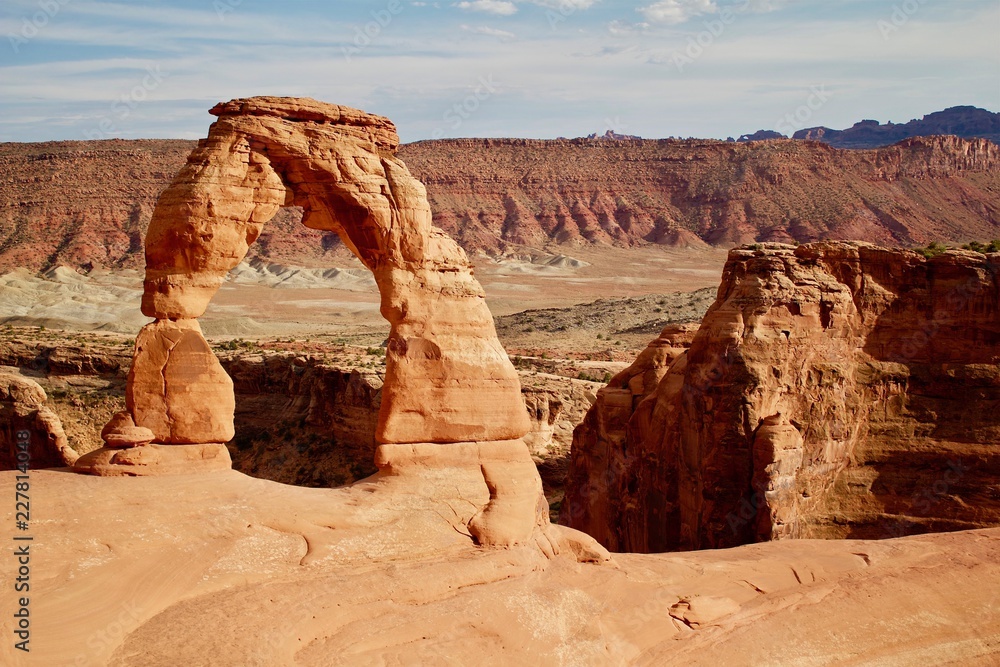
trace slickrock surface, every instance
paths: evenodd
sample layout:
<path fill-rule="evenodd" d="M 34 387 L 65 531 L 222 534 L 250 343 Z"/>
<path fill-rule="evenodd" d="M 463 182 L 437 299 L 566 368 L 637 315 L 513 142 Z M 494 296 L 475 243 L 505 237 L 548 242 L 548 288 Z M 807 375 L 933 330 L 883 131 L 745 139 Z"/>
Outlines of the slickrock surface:
<path fill-rule="evenodd" d="M 0 663 L 13 666 L 96 665 L 119 667 L 207 667 L 367 665 L 538 665 L 599 667 L 633 665 L 809 665 L 978 666 L 995 664 L 1000 650 L 1000 616 L 994 583 L 1000 579 L 1000 530 L 993 529 L 872 541 L 785 541 L 718 551 L 655 555 L 615 555 L 612 564 L 597 564 L 567 548 L 548 557 L 535 547 L 478 550 L 461 530 L 472 506 L 453 499 L 454 512 L 442 512 L 432 496 L 455 498 L 456 491 L 478 503 L 489 493 L 479 477 L 427 467 L 418 477 L 388 477 L 396 490 L 391 508 L 370 481 L 345 489 L 304 489 L 251 479 L 233 471 L 154 478 L 101 478 L 47 471 L 32 472 L 33 511 L 37 513 L 31 559 L 31 654 L 18 653 L 10 640 L 0 643 Z M 0 494 L 13 498 L 14 472 L 0 473 Z M 0 575 L 10 582 L 16 560 L 0 558 Z M 0 616 L 0 634 L 12 638 L 12 615 Z M 12 502 L 0 508 L 0 523 L 12 525 Z"/>
<path fill-rule="evenodd" d="M 427 187 L 435 224 L 451 235 L 469 252 L 524 254 L 526 248 L 570 249 L 590 244 L 691 246 L 767 241 L 854 239 L 910 247 L 936 240 L 988 240 L 1000 236 L 1000 172 L 997 146 L 985 141 L 926 136 L 877 150 L 839 151 L 818 142 L 785 140 L 736 144 L 706 140 L 440 140 L 401 145 L 398 155 Z M 23 266 L 36 271 L 59 265 L 141 268 L 142 242 L 158 195 L 183 166 L 194 141 L 113 141 L 0 144 L 0 271 Z M 327 266 L 345 251 L 334 233 L 301 227 L 299 210 L 282 209 L 261 233 L 249 256 L 295 266 Z"/>
<path fill-rule="evenodd" d="M 865 243 L 819 243 L 795 247 L 777 244 L 732 250 L 717 297 L 685 353 L 663 337 L 606 388 L 576 433 L 561 522 L 586 531 L 613 550 L 650 551 L 720 547 L 788 537 L 871 538 L 1000 525 L 1000 256 L 953 250 L 928 260 L 915 252 L 887 250 Z"/>
<path fill-rule="evenodd" d="M 37 382 L 8 372 L 0 372 L 0 470 L 12 470 L 23 464 L 27 467 L 63 467 L 72 465 L 79 455 L 70 447 L 58 415 L 46 404 L 47 398 L 45 392 Z"/>

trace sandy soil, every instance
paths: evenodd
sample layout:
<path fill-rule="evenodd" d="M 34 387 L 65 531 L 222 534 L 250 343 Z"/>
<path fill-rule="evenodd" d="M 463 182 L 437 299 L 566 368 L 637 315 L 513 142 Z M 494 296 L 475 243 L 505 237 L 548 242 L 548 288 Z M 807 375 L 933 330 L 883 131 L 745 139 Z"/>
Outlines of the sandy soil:
<path fill-rule="evenodd" d="M 562 308 L 599 299 L 683 292 L 717 286 L 726 253 L 719 250 L 605 249 L 582 248 L 573 256 L 541 254 L 497 262 L 485 257 L 476 259 L 476 275 L 483 284 L 491 310 L 497 317 L 531 309 Z M 330 269 L 306 269 L 256 262 L 240 265 L 217 295 L 201 321 L 207 336 L 271 337 L 327 334 L 351 337 L 362 334 L 378 343 L 389 329 L 379 313 L 379 298 L 373 279 L 355 258 L 345 255 Z M 140 314 L 141 273 L 135 271 L 78 273 L 68 268 L 58 268 L 38 277 L 22 269 L 0 276 L 0 324 L 25 325 L 81 331 L 98 330 L 134 333 L 148 320 Z"/>

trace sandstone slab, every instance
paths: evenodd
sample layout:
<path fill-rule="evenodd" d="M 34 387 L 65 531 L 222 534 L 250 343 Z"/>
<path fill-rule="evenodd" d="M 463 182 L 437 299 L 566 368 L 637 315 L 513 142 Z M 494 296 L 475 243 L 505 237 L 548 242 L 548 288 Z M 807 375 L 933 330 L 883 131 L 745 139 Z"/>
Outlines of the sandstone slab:
<path fill-rule="evenodd" d="M 396 475 L 339 489 L 300 489 L 225 471 L 211 474 L 129 478 L 93 477 L 38 470 L 31 482 L 45 491 L 47 520 L 36 525 L 36 541 L 46 547 L 32 554 L 32 571 L 47 574 L 32 581 L 32 645 L 26 657 L 9 642 L 0 643 L 0 662 L 11 666 L 93 664 L 121 667 L 372 664 L 649 666 L 798 664 L 992 665 L 998 658 L 1000 617 L 991 583 L 1000 577 L 1000 530 L 991 529 L 873 541 L 788 540 L 724 550 L 652 555 L 616 554 L 614 567 L 579 561 L 568 548 L 549 558 L 531 544 L 502 550 L 478 549 L 463 530 L 465 517 L 489 496 L 484 483 L 431 484 L 436 500 L 416 491 L 421 475 Z M 0 494 L 13 495 L 14 473 L 0 471 Z M 0 522 L 10 526 L 14 505 L 0 506 Z M 13 616 L 0 617 L 0 632 L 11 636 Z M 370 492 L 380 483 L 396 486 L 393 495 Z M 0 560 L 0 575 L 9 576 L 14 558 Z"/>
<path fill-rule="evenodd" d="M 196 474 L 231 469 L 232 463 L 228 450 L 224 444 L 199 444 L 177 445 L 148 444 L 144 446 L 125 448 L 109 446 L 90 452 L 80 457 L 73 467 L 76 472 L 107 477 L 156 476 L 182 474 Z"/>

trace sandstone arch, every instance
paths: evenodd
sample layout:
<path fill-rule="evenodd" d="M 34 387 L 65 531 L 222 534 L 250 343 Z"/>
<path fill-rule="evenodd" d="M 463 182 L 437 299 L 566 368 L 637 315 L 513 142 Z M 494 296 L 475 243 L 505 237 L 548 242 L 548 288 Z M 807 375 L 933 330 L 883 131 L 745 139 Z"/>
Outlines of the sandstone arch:
<path fill-rule="evenodd" d="M 377 464 L 387 476 L 420 476 L 429 469 L 453 468 L 475 473 L 486 499 L 466 524 L 481 544 L 511 544 L 524 541 L 549 521 L 539 478 L 521 437 L 529 430 L 517 375 L 496 335 L 493 320 L 465 252 L 433 224 L 424 187 L 395 155 L 399 137 L 389 119 L 308 99 L 259 97 L 219 104 L 210 111 L 218 118 L 174 181 L 160 197 L 146 237 L 146 271 L 141 312 L 156 319 L 139 333 L 127 387 L 127 411 L 105 429 L 106 443 L 120 448 L 136 431 L 153 434 L 125 450 L 106 449 L 81 459 L 80 470 L 102 474 L 139 474 L 230 465 L 223 443 L 233 437 L 233 386 L 204 339 L 197 321 L 229 273 L 244 257 L 264 225 L 284 205 L 302 206 L 306 226 L 335 231 L 375 276 L 381 295 L 381 312 L 391 325 L 379 422 Z"/>
<path fill-rule="evenodd" d="M 521 438 L 529 428 L 521 405 L 519 380 L 495 334 L 492 318 L 463 249 L 433 225 L 424 188 L 394 154 L 399 140 L 390 120 L 352 109 L 300 99 L 254 98 L 219 104 L 210 112 L 220 117 L 158 203 L 146 239 L 147 268 L 142 313 L 158 319 L 181 320 L 199 318 L 227 275 L 243 258 L 265 223 L 284 205 L 301 205 L 307 227 L 335 231 L 375 276 L 381 295 L 381 312 L 391 325 L 384 392 L 377 439 L 385 443 L 454 442 Z"/>

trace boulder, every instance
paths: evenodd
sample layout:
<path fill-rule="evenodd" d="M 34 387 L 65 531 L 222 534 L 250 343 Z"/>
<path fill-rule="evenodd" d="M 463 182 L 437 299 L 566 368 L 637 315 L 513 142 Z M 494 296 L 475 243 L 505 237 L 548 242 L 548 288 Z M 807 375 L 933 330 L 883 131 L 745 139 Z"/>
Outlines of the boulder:
<path fill-rule="evenodd" d="M 0 470 L 11 470 L 17 468 L 19 464 L 26 463 L 29 469 L 72 466 L 79 455 L 70 447 L 58 415 L 45 405 L 47 397 L 41 386 L 33 380 L 9 372 L 0 372 Z"/>

